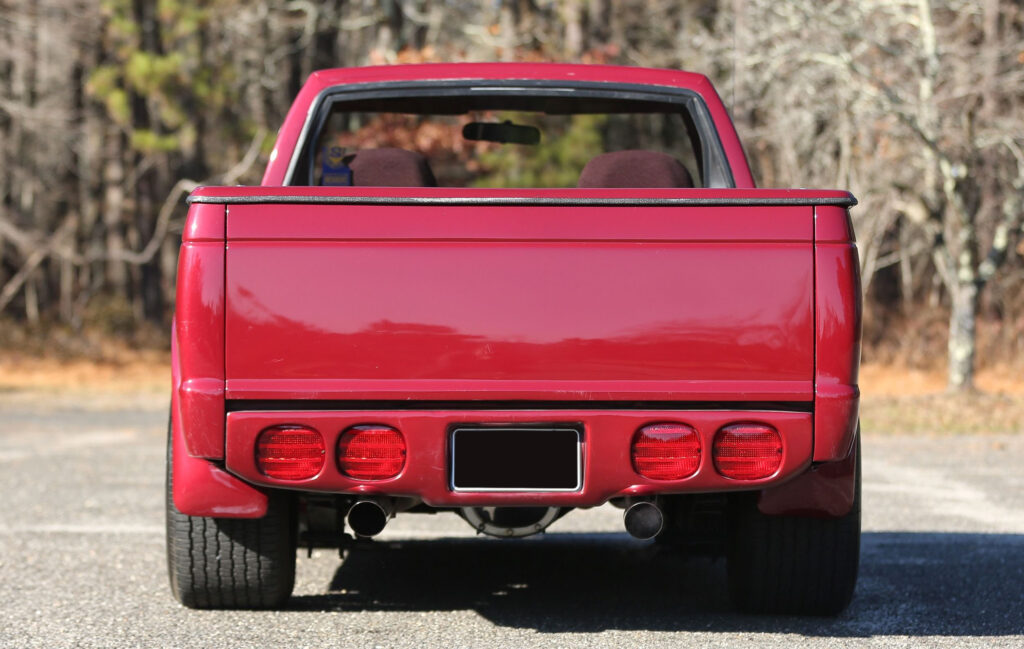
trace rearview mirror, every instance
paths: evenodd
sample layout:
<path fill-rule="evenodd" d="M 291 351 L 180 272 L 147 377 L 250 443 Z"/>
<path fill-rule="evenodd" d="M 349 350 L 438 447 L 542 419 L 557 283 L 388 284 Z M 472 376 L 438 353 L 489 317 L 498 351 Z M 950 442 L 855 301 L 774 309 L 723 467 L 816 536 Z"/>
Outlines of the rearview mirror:
<path fill-rule="evenodd" d="M 462 131 L 463 138 L 472 141 L 484 141 L 530 145 L 537 145 L 540 141 L 540 131 L 537 127 L 514 124 L 508 120 L 502 123 L 478 122 L 472 122 L 465 125 Z"/>

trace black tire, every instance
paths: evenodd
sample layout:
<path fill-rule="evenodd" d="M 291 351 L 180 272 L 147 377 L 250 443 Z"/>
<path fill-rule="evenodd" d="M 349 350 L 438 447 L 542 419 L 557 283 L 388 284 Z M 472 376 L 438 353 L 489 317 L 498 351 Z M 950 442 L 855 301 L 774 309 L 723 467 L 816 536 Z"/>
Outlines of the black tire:
<path fill-rule="evenodd" d="M 832 616 L 842 613 L 852 599 L 857 579 L 859 564 L 861 524 L 861 479 L 860 444 L 858 435 L 855 497 L 851 512 L 840 518 L 817 518 L 793 516 L 765 516 L 758 511 L 755 497 L 744 498 L 735 503 L 730 512 L 727 562 L 730 598 L 739 610 L 748 613 Z"/>
<path fill-rule="evenodd" d="M 172 494 L 172 447 L 170 430 L 168 436 L 166 493 L 166 534 L 168 570 L 172 592 L 177 600 L 189 608 L 206 609 L 228 608 L 257 609 L 279 608 L 289 600 L 294 584 L 297 527 L 293 499 L 281 493 L 271 495 L 266 516 L 258 519 L 236 519 L 190 516 L 181 513 L 175 507 Z"/>

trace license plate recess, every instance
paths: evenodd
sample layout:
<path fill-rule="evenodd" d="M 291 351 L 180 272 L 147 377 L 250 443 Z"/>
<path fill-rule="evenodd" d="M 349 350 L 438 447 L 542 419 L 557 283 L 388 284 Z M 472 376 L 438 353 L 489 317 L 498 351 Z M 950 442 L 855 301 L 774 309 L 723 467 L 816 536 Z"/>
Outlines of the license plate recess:
<path fill-rule="evenodd" d="M 581 459 L 582 433 L 578 427 L 562 425 L 526 426 L 519 425 L 497 426 L 462 425 L 452 428 L 450 435 L 451 486 L 454 491 L 578 491 L 582 485 L 582 468 Z"/>

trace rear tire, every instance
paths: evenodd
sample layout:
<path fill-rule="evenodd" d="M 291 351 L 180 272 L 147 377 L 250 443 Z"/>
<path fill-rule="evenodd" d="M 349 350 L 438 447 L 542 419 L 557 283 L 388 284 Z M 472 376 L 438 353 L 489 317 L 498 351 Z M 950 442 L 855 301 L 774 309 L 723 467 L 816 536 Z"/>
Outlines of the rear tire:
<path fill-rule="evenodd" d="M 730 513 L 727 561 L 730 597 L 737 608 L 744 612 L 755 613 L 833 616 L 842 612 L 851 601 L 856 583 L 859 564 L 861 521 L 861 486 L 860 443 L 858 438 L 855 496 L 851 511 L 841 518 L 817 518 L 794 516 L 766 516 L 757 509 L 756 497 L 744 498 L 733 505 Z"/>
<path fill-rule="evenodd" d="M 178 511 L 173 502 L 172 445 L 170 429 L 168 435 L 166 493 L 166 526 L 167 558 L 171 589 L 176 599 L 189 608 L 207 609 L 226 608 L 262 609 L 282 607 L 290 597 L 294 583 L 296 552 L 296 521 L 294 501 L 284 494 L 272 494 L 269 499 L 267 515 L 258 519 L 237 519 L 188 516 Z"/>

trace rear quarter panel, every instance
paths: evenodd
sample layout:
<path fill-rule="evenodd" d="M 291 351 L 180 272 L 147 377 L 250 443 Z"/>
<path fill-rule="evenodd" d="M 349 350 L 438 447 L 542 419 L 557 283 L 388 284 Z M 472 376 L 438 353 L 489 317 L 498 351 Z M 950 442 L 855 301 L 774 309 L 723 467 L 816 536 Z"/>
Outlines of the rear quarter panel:
<path fill-rule="evenodd" d="M 831 206 L 820 206 L 815 209 L 816 242 L 815 247 L 816 336 L 815 391 L 815 462 L 842 461 L 850 455 L 857 427 L 860 393 L 858 381 L 861 347 L 862 295 L 858 254 L 848 210 Z"/>

